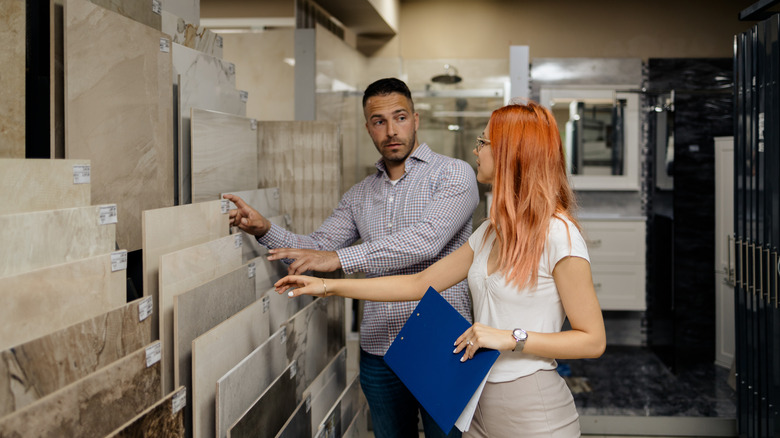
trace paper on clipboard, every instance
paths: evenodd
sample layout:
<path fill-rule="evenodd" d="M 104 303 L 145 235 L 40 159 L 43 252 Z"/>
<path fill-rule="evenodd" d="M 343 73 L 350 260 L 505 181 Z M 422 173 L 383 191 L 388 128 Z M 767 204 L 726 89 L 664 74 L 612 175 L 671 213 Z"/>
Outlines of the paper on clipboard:
<path fill-rule="evenodd" d="M 473 415 L 479 395 L 489 372 L 500 353 L 496 350 L 480 349 L 471 360 L 460 362 L 461 354 L 453 354 L 454 340 L 470 327 L 470 323 L 431 286 L 427 291 L 384 356 L 385 362 L 393 370 L 445 433 L 449 432 L 459 419 L 458 428 L 467 427 Z"/>

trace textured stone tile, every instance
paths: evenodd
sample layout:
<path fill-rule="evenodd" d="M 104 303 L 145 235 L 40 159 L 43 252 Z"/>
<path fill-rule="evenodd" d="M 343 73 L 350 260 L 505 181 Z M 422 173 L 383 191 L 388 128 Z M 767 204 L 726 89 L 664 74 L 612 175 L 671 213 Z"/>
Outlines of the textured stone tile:
<path fill-rule="evenodd" d="M 269 307 L 263 301 L 256 301 L 192 341 L 192 363 L 193 437 L 198 438 L 212 437 L 216 430 L 215 409 L 215 392 L 217 380 L 268 339 L 270 334 L 269 325 Z"/>
<path fill-rule="evenodd" d="M 235 235 L 230 235 L 207 242 L 189 247 L 163 255 L 159 258 L 160 262 L 159 275 L 159 295 L 160 309 L 159 316 L 160 339 L 163 344 L 163 385 L 164 391 L 169 392 L 167 388 L 173 388 L 174 379 L 173 362 L 173 315 L 174 297 L 178 295 L 239 268 L 242 264 L 241 250 L 239 237 Z"/>
<path fill-rule="evenodd" d="M 315 300 L 288 320 L 283 326 L 287 334 L 287 352 L 288 360 L 298 362 L 298 373 L 301 375 L 296 388 L 296 394 L 302 394 L 315 378 L 330 361 L 333 355 L 327 354 L 327 299 L 319 299 Z"/>
<path fill-rule="evenodd" d="M 304 392 L 304 401 L 308 400 L 311 413 L 309 420 L 312 422 L 310 426 L 315 431 L 345 389 L 346 385 L 346 348 L 343 348 L 314 380 Z"/>
<path fill-rule="evenodd" d="M 113 362 L 151 343 L 151 318 L 140 319 L 139 306 L 144 299 L 139 299 L 87 320 L 72 325 L 0 352 L 0 417 L 20 409 L 41 398 L 100 369 Z"/>
<path fill-rule="evenodd" d="M 0 159 L 0 214 L 5 214 L 88 206 L 90 205 L 90 182 L 83 183 L 82 175 L 85 168 L 90 166 L 89 160 L 16 159 Z"/>
<path fill-rule="evenodd" d="M 278 187 L 281 192 L 281 210 L 289 214 L 294 220 L 293 231 L 300 234 L 309 234 L 317 229 L 338 204 L 340 196 L 340 180 L 339 161 L 341 146 L 338 124 L 329 122 L 258 122 L 258 170 L 260 177 L 258 187 Z"/>
<path fill-rule="evenodd" d="M 229 218 L 227 212 L 223 213 L 221 201 L 214 201 L 144 211 L 142 225 L 143 255 L 143 286 L 144 296 L 153 296 L 155 311 L 155 320 L 161 320 L 161 314 L 166 308 L 161 308 L 158 294 L 160 257 L 165 254 L 222 237 L 228 235 L 229 229 Z M 160 335 L 160 327 L 153 327 L 153 339 L 158 339 Z M 166 383 L 164 387 L 165 393 L 170 392 L 174 389 L 172 383 Z M 168 308 L 172 309 L 172 302 Z"/>
<path fill-rule="evenodd" d="M 185 20 L 163 9 L 162 14 L 162 29 L 163 33 L 170 35 L 173 42 L 218 58 L 223 58 L 223 40 L 221 36 L 206 28 L 189 23 Z"/>
<path fill-rule="evenodd" d="M 149 358 L 147 352 L 160 345 L 155 342 L 45 397 L 10 415 L 0 418 L 0 436 L 15 437 L 27 436 L 44 437 L 88 437 L 103 436 L 110 432 L 149 407 L 161 397 L 160 384 L 160 361 L 148 365 Z"/>
<path fill-rule="evenodd" d="M 359 376 L 355 376 L 346 388 L 337 399 L 322 421 L 316 429 L 316 436 L 342 436 L 345 430 L 359 412 L 362 405 L 361 397 L 362 393 L 360 389 Z"/>
<path fill-rule="evenodd" d="M 97 5 L 155 29 L 159 31 L 162 27 L 161 24 L 162 20 L 160 14 L 154 12 L 151 0 L 140 1 L 136 0 L 88 0 Z"/>
<path fill-rule="evenodd" d="M 0 90 L 0 157 L 9 158 L 25 158 L 25 102 L 26 96 L 25 92 L 26 46 L 26 0 L 3 0 L 0 4 L 0 38 L 3 42 L 3 48 L 0 52 L 0 77 L 4 83 Z"/>
<path fill-rule="evenodd" d="M 162 47 L 161 38 L 168 38 L 159 31 L 84 0 L 66 0 L 64 12 L 65 157 L 90 159 L 92 164 L 92 203 L 116 202 L 122 219 L 117 231 L 118 246 L 131 251 L 141 248 L 141 217 L 144 210 L 173 206 L 174 199 L 173 101 L 171 52 Z"/>
<path fill-rule="evenodd" d="M 192 177 L 191 182 L 192 200 L 196 202 L 219 199 L 221 193 L 233 190 L 249 190 L 257 188 L 257 121 L 240 116 L 195 108 L 191 108 L 191 155 Z"/>
<path fill-rule="evenodd" d="M 229 318 L 255 301 L 256 296 L 254 275 L 252 275 L 248 265 L 243 265 L 237 269 L 186 292 L 174 297 L 174 340 L 173 344 L 174 364 L 174 381 L 176 386 L 184 386 L 188 388 L 188 401 L 185 410 L 185 426 L 192 431 L 192 344 L 195 339 Z"/>
<path fill-rule="evenodd" d="M 184 386 L 175 390 L 107 436 L 107 438 L 184 438 L 185 432 L 183 417 L 183 411 L 180 402 L 186 395 Z"/>
<path fill-rule="evenodd" d="M 15 249 L 11 251 L 0 251 L 0 277 L 14 275 L 49 266 L 112 252 L 115 248 L 116 223 L 101 224 L 101 211 L 105 212 L 110 206 L 96 206 L 91 206 L 2 215 L 0 215 L 0 247 Z"/>
<path fill-rule="evenodd" d="M 357 409 L 357 413 L 349 424 L 345 429 L 342 435 L 342 438 L 358 438 L 370 436 L 368 433 L 367 422 L 368 415 L 367 404 L 363 396 L 361 398 Z"/>
<path fill-rule="evenodd" d="M 239 420 L 229 428 L 227 435 L 230 438 L 238 438 L 276 435 L 294 411 L 298 403 L 298 399 L 295 388 L 299 386 L 301 377 L 298 373 L 296 363 L 292 362 L 285 370 L 266 390 L 247 412 L 242 415 Z"/>
<path fill-rule="evenodd" d="M 280 431 L 276 434 L 276 438 L 287 438 L 310 437 L 312 436 L 311 418 L 312 415 L 310 407 L 311 400 L 311 396 L 307 396 L 297 407 L 285 424 L 281 427 Z"/>

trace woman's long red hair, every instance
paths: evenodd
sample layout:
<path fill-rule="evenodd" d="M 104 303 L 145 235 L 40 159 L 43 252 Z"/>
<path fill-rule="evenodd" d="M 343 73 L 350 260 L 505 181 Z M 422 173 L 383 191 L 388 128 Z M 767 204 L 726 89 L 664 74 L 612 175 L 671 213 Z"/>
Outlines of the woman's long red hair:
<path fill-rule="evenodd" d="M 575 200 L 568 181 L 564 153 L 556 121 L 548 110 L 536 103 L 530 102 L 525 105 L 509 105 L 493 111 L 488 127 L 494 164 L 493 195 L 488 233 L 495 230 L 499 246 L 498 269 L 504 272 L 508 282 L 520 288 L 536 285 L 538 278 L 538 268 L 545 244 L 550 223 L 554 215 L 571 220 L 579 230 L 579 226 L 574 217 Z"/>

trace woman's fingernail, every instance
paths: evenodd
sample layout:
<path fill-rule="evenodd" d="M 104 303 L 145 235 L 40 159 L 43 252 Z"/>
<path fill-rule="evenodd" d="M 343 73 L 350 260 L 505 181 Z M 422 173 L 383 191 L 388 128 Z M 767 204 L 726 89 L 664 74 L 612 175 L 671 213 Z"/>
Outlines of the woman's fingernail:
<path fill-rule="evenodd" d="M 453 351 L 453 353 L 457 353 L 457 349 L 456 347 Z"/>
<path fill-rule="evenodd" d="M 294 292 L 293 291 L 289 291 L 288 294 L 289 297 L 293 297 L 294 296 Z"/>
<path fill-rule="evenodd" d="M 465 362 L 466 359 L 464 355 L 460 360 L 460 362 Z"/>

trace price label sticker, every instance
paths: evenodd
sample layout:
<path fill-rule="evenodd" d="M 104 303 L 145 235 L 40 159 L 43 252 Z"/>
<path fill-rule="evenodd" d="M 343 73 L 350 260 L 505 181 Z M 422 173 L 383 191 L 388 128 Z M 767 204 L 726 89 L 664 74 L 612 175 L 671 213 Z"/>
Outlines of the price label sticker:
<path fill-rule="evenodd" d="M 73 184 L 90 184 L 90 165 L 73 165 Z"/>
<path fill-rule="evenodd" d="M 305 401 L 305 412 L 309 412 L 311 408 L 311 394 L 308 394 Z"/>
<path fill-rule="evenodd" d="M 230 201 L 226 199 L 222 199 L 221 202 L 221 210 L 222 214 L 226 214 L 229 212 L 230 206 Z"/>
<path fill-rule="evenodd" d="M 139 322 L 143 321 L 151 315 L 153 311 L 153 299 L 150 295 L 141 301 L 138 308 L 139 312 Z"/>
<path fill-rule="evenodd" d="M 286 332 L 286 328 L 285 326 L 282 330 L 280 337 L 280 343 L 284 344 L 285 342 L 286 344 L 287 336 Z"/>
<path fill-rule="evenodd" d="M 172 415 L 177 413 L 186 406 L 186 387 L 184 387 L 172 397 Z"/>
<path fill-rule="evenodd" d="M 293 361 L 290 366 L 290 377 L 292 378 L 296 376 L 297 372 L 297 360 L 295 361 Z"/>
<path fill-rule="evenodd" d="M 116 224 L 117 222 L 117 206 L 114 204 L 99 207 L 99 225 Z"/>
<path fill-rule="evenodd" d="M 255 119 L 251 119 L 250 122 L 250 127 L 252 131 L 257 130 L 257 120 Z"/>
<path fill-rule="evenodd" d="M 150 367 L 160 361 L 161 357 L 161 344 L 159 341 L 146 348 L 146 364 L 147 368 Z"/>
<path fill-rule="evenodd" d="M 262 300 L 263 306 L 263 313 L 265 313 L 269 310 L 270 306 L 270 297 L 266 295 L 267 296 L 263 296 Z"/>
<path fill-rule="evenodd" d="M 217 47 L 222 48 L 223 48 L 223 38 L 219 35 L 217 35 L 216 38 L 215 37 Z"/>
<path fill-rule="evenodd" d="M 248 266 L 248 278 L 254 278 L 256 273 L 256 266 L 255 262 L 251 262 Z"/>
<path fill-rule="evenodd" d="M 274 188 L 272 194 L 273 192 L 273 198 L 274 200 L 278 200 L 280 196 L 279 190 L 278 188 Z"/>
<path fill-rule="evenodd" d="M 170 51 L 170 42 L 168 39 L 164 38 L 160 38 L 160 51 L 164 53 L 169 53 Z"/>
<path fill-rule="evenodd" d="M 239 89 L 240 98 L 242 102 L 246 103 L 248 100 L 248 91 L 240 90 Z"/>
<path fill-rule="evenodd" d="M 228 66 L 228 75 L 235 75 L 235 65 L 231 63 L 229 63 Z"/>
<path fill-rule="evenodd" d="M 152 0 L 152 7 L 153 13 L 158 14 L 156 15 L 161 15 L 162 9 L 162 4 L 160 0 Z"/>
<path fill-rule="evenodd" d="M 234 244 L 235 248 L 240 248 L 242 245 L 242 235 L 240 234 L 235 234 L 234 237 Z"/>
<path fill-rule="evenodd" d="M 111 253 L 111 269 L 113 273 L 120 270 L 126 270 L 128 262 L 128 254 L 126 250 L 121 250 L 123 251 L 118 251 Z"/>

